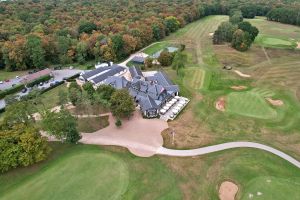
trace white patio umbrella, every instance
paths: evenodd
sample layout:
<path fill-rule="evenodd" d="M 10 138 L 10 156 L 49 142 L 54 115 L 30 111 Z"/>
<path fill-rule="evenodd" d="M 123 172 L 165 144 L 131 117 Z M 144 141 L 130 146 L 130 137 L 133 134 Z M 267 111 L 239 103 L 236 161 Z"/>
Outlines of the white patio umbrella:
<path fill-rule="evenodd" d="M 184 103 L 179 102 L 177 105 L 182 107 L 183 105 L 184 107 Z"/>
<path fill-rule="evenodd" d="M 174 98 L 170 101 L 174 103 L 177 102 L 177 99 Z"/>
<path fill-rule="evenodd" d="M 167 106 L 164 106 L 163 109 L 165 110 L 167 110 L 171 107 Z"/>
<path fill-rule="evenodd" d="M 167 103 L 166 106 L 170 107 L 174 104 L 171 103 Z"/>
<path fill-rule="evenodd" d="M 173 97 L 176 99 L 180 99 L 180 97 L 178 96 Z"/>
<path fill-rule="evenodd" d="M 165 109 L 161 109 L 160 112 L 160 113 L 165 114 L 166 112 L 166 110 Z"/>

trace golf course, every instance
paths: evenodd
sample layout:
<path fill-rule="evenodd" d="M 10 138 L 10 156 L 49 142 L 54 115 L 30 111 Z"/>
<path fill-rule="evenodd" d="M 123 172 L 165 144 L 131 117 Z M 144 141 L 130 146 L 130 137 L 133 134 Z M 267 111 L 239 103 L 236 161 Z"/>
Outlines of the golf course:
<path fill-rule="evenodd" d="M 259 34 L 249 50 L 245 52 L 238 52 L 228 44 L 212 45 L 212 35 L 220 23 L 229 20 L 227 15 L 211 15 L 191 23 L 157 42 L 142 50 L 142 52 L 151 55 L 167 47 L 184 44 L 187 61 L 179 75 L 171 66 L 146 69 L 164 71 L 174 83 L 180 87 L 180 94 L 191 100 L 175 120 L 168 123 L 169 128 L 162 132 L 164 147 L 169 149 L 188 150 L 229 142 L 245 141 L 262 143 L 282 151 L 300 161 L 300 80 L 300 51 L 295 47 L 300 39 L 300 27 L 268 21 L 265 17 L 257 17 L 253 19 L 245 19 L 259 28 Z M 49 159 L 27 167 L 17 168 L 0 175 L 0 200 L 78 199 L 126 199 L 173 199 L 219 199 L 218 190 L 222 182 L 231 181 L 238 186 L 238 192 L 234 199 L 246 200 L 251 199 L 275 200 L 290 199 L 300 199 L 300 170 L 288 162 L 270 153 L 256 149 L 245 148 L 231 149 L 199 156 L 183 157 L 176 157 L 157 155 L 147 158 L 134 156 L 126 149 L 121 147 L 78 144 L 68 144 L 57 142 L 49 142 L 52 149 Z M 107 118 L 96 117 L 92 120 L 86 119 L 79 123 L 80 132 L 93 132 L 108 126 Z M 41 98 L 47 109 L 58 105 L 58 89 L 68 90 L 63 85 L 47 93 L 42 94 Z M 216 110 L 216 104 L 220 98 L 224 98 L 224 110 Z M 248 77 L 237 74 L 233 71 L 237 70 Z M 224 69 L 225 65 L 231 69 Z M 93 108 L 91 112 L 97 112 Z"/>

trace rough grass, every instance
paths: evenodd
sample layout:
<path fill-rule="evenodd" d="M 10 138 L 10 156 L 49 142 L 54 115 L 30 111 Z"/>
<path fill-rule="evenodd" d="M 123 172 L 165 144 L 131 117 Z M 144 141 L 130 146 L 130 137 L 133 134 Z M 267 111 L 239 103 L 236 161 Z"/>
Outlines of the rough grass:
<path fill-rule="evenodd" d="M 59 97 L 58 95 L 60 91 L 68 92 L 67 91 L 67 89 L 66 84 L 62 84 L 46 92 L 41 95 L 41 100 L 43 104 L 38 105 L 39 110 L 40 109 L 44 107 L 47 109 L 50 109 L 54 107 L 59 105 Z"/>
<path fill-rule="evenodd" d="M 92 133 L 104 128 L 108 126 L 109 124 L 108 120 L 108 116 L 103 116 L 101 117 L 96 117 L 78 118 L 77 120 L 78 130 L 79 132 L 88 133 Z"/>
<path fill-rule="evenodd" d="M 230 93 L 227 97 L 226 108 L 226 110 L 228 113 L 241 115 L 251 117 L 262 119 L 274 119 L 277 115 L 276 110 L 273 109 L 266 101 L 263 96 L 255 92 L 251 91 L 246 91 L 248 92 L 234 92 Z"/>
<path fill-rule="evenodd" d="M 299 191 L 300 183 L 300 178 L 283 178 L 271 177 L 267 176 L 265 177 L 260 177 L 253 179 L 248 183 L 247 184 L 245 188 L 245 191 L 241 199 L 244 200 L 249 199 L 249 195 L 253 195 L 253 199 L 275 200 L 279 200 L 286 199 L 288 195 L 289 200 L 290 199 L 299 199 L 300 197 L 300 189 Z"/>
<path fill-rule="evenodd" d="M 107 113 L 109 112 L 109 109 L 99 104 L 96 104 L 92 105 L 78 105 L 75 107 L 68 110 L 74 115 L 97 115 Z"/>

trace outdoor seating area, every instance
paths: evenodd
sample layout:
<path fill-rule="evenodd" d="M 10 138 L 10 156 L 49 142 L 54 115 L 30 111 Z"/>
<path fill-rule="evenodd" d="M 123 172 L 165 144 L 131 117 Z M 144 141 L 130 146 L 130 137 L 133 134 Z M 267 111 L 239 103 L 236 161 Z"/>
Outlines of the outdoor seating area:
<path fill-rule="evenodd" d="M 162 119 L 166 121 L 170 120 L 174 120 L 181 111 L 186 106 L 189 101 L 190 100 L 184 97 L 176 96 L 173 98 L 165 104 L 166 105 L 161 108 L 163 109 L 160 109 L 160 119 Z"/>

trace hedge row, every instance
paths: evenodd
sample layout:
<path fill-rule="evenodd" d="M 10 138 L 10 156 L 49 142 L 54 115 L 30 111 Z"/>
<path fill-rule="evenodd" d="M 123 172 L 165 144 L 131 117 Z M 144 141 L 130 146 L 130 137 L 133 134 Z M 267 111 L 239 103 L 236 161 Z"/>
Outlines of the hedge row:
<path fill-rule="evenodd" d="M 78 74 L 76 74 L 70 77 L 65 79 L 65 80 L 69 82 L 74 80 L 80 76 L 79 72 Z"/>
<path fill-rule="evenodd" d="M 6 95 L 14 94 L 15 93 L 21 91 L 24 87 L 25 89 L 25 85 L 23 84 L 19 84 L 21 85 L 17 85 L 9 89 L 8 89 L 1 91 L 0 92 L 0 99 L 4 98 Z"/>
<path fill-rule="evenodd" d="M 28 87 L 33 87 L 35 85 L 41 83 L 39 82 L 43 82 L 51 79 L 52 77 L 49 75 L 45 75 L 47 76 L 43 76 L 25 85 Z"/>
<path fill-rule="evenodd" d="M 61 81 L 45 89 L 41 90 L 41 94 L 46 92 L 60 85 L 64 84 L 64 81 Z"/>

